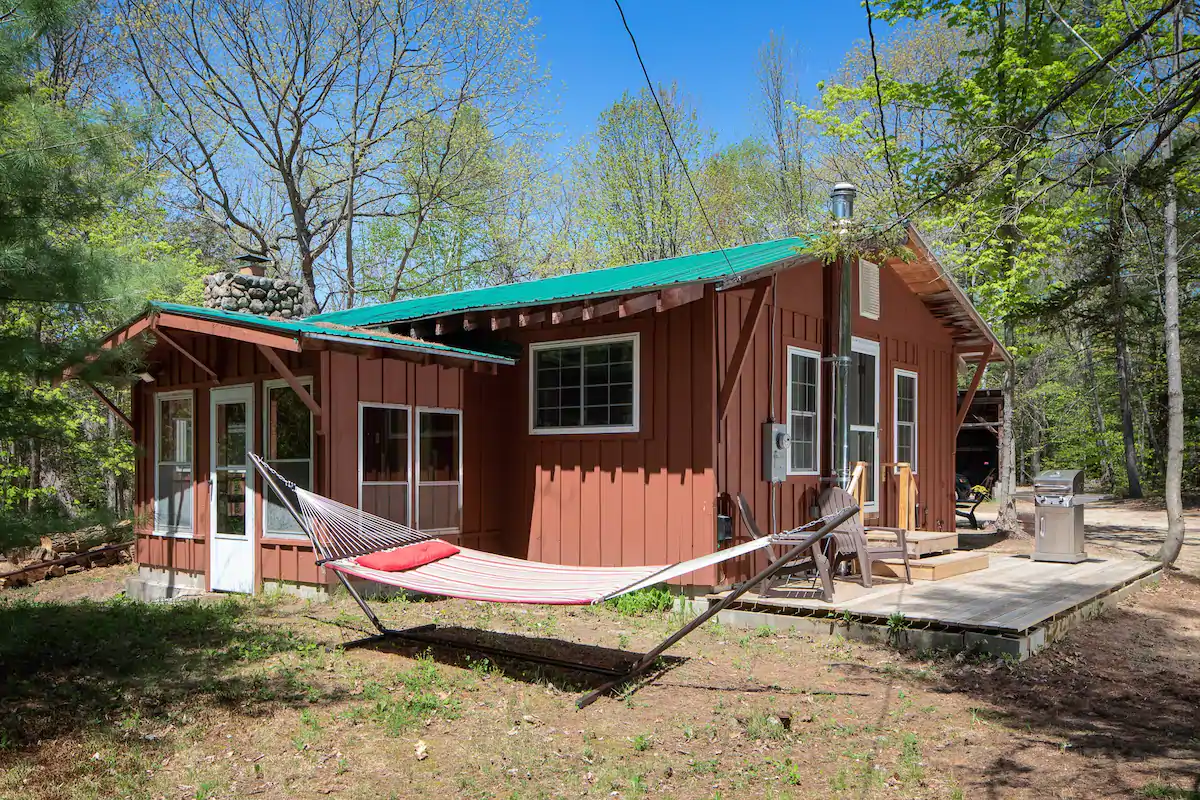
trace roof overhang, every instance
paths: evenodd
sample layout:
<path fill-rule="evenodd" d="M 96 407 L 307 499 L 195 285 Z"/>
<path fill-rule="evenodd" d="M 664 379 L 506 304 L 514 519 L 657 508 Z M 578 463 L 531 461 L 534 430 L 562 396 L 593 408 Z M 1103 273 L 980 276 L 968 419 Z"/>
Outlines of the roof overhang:
<path fill-rule="evenodd" d="M 925 306 L 939 323 L 948 330 L 953 341 L 956 355 L 968 362 L 977 362 L 985 358 L 987 362 L 1002 361 L 1011 365 L 1012 357 L 968 298 L 923 239 L 915 226 L 908 224 L 907 229 L 909 246 L 915 256 L 912 260 L 890 259 L 886 263 Z"/>
<path fill-rule="evenodd" d="M 399 358 L 425 364 L 438 364 L 455 367 L 510 366 L 516 363 L 512 358 L 372 330 L 368 331 L 319 322 L 274 320 L 246 314 L 214 311 L 210 309 L 169 304 L 152 304 L 144 313 L 108 334 L 100 344 L 100 349 L 110 349 L 155 332 L 176 331 L 246 342 L 280 351 L 291 352 L 330 350 Z M 73 377 L 83 365 L 69 366 L 63 377 Z"/>

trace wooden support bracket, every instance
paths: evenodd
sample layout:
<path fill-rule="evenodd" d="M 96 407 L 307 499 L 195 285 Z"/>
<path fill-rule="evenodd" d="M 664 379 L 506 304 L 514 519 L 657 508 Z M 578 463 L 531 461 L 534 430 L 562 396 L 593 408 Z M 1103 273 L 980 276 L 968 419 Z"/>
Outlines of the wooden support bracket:
<path fill-rule="evenodd" d="M 109 398 L 97 387 L 89 381 L 84 383 L 106 407 L 132 431 L 135 431 L 134 425 L 127 415 Z"/>
<path fill-rule="evenodd" d="M 551 324 L 558 324 L 582 318 L 583 312 L 582 304 L 564 307 L 556 308 L 551 312 Z"/>
<path fill-rule="evenodd" d="M 981 354 L 967 392 L 961 403 L 956 417 L 955 428 L 956 432 L 960 429 L 974 399 L 977 390 L 992 353 L 993 347 L 989 344 Z"/>
<path fill-rule="evenodd" d="M 154 326 L 154 332 L 156 336 L 180 353 L 197 367 L 207 374 L 211 380 L 215 383 L 219 382 L 219 378 L 215 372 L 180 344 L 164 330 Z"/>
<path fill-rule="evenodd" d="M 732 395 L 740 377 L 743 366 L 767 297 L 770 282 L 765 282 L 756 287 L 727 371 L 719 393 L 718 406 L 718 423 L 724 421 Z"/>
<path fill-rule="evenodd" d="M 271 348 L 258 344 L 258 349 L 276 371 L 287 383 L 318 420 L 317 432 L 323 435 L 326 431 L 326 420 L 321 406 L 317 403 L 308 390 L 296 377 Z"/>
<path fill-rule="evenodd" d="M 545 322 L 547 314 L 543 311 L 531 311 L 527 309 L 519 312 L 517 316 L 517 323 L 519 327 L 526 327 Z"/>
<path fill-rule="evenodd" d="M 704 283 L 695 283 L 663 289 L 660 293 L 657 305 L 657 311 L 662 312 L 702 299 L 704 295 Z"/>
<path fill-rule="evenodd" d="M 637 314 L 657 307 L 659 302 L 659 292 L 651 292 L 649 293 L 633 296 L 622 300 L 619 306 L 619 316 L 623 318 Z"/>
<path fill-rule="evenodd" d="M 496 331 L 509 327 L 512 323 L 512 317 L 506 314 L 493 314 L 490 319 L 490 324 L 491 330 Z"/>
<path fill-rule="evenodd" d="M 611 299 L 597 303 L 585 303 L 582 310 L 582 320 L 589 321 L 605 316 L 618 313 L 620 306 L 620 299 Z"/>

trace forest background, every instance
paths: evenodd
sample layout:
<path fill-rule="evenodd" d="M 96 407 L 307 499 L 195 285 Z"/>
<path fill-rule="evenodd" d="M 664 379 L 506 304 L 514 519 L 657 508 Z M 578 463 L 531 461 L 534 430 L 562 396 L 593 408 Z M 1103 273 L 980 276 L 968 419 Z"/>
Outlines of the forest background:
<path fill-rule="evenodd" d="M 250 252 L 301 284 L 307 308 L 324 310 L 667 257 L 797 234 L 828 242 L 828 189 L 840 179 L 860 186 L 859 220 L 865 237 L 894 230 L 900 220 L 914 220 L 1017 359 L 1011 374 L 991 367 L 983 385 L 1004 390 L 1007 404 L 998 491 L 1002 499 L 1044 467 L 1081 465 L 1106 492 L 1165 497 L 1170 528 L 1162 556 L 1172 560 L 1182 539 L 1182 501 L 1200 486 L 1200 316 L 1196 296 L 1200 16 L 1192 0 L 893 0 L 862 3 L 863 34 L 830 80 L 802 86 L 796 57 L 804 42 L 764 30 L 750 105 L 754 134 L 725 144 L 699 111 L 703 86 L 684 86 L 669 75 L 613 98 L 589 131 L 568 142 L 556 137 L 554 78 L 538 57 L 539 23 L 521 1 L 497 0 L 25 0 L 0 8 L 0 544 L 130 512 L 133 446 L 127 432 L 81 382 L 57 383 L 55 373 L 152 299 L 199 303 L 202 278 Z M 635 59 L 633 45 L 609 57 Z"/>

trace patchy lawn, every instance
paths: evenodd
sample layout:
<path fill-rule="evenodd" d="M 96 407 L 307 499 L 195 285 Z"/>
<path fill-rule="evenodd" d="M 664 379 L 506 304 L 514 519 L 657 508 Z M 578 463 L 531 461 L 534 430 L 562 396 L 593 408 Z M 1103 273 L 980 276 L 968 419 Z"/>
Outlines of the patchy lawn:
<path fill-rule="evenodd" d="M 4 683 L 0 728 L 0 798 L 263 798 L 852 797 L 943 798 L 1200 796 L 1200 672 L 1200 580 L 1175 575 L 1078 630 L 1053 650 L 1023 665 L 953 659 L 927 660 L 866 644 L 707 626 L 673 651 L 685 659 L 634 692 L 576 711 L 572 702 L 590 678 L 396 646 L 342 650 L 335 646 L 357 636 L 362 623 L 352 603 L 308 604 L 278 596 L 155 605 L 85 599 L 95 591 L 70 592 L 72 581 L 100 586 L 95 570 L 49 583 L 37 596 L 0 595 L 0 678 Z M 457 601 L 391 602 L 378 607 L 396 627 L 427 623 L 483 629 L 533 640 L 530 646 L 610 657 L 584 646 L 647 648 L 679 622 L 666 613 L 627 617 L 614 610 L 506 607 Z"/>

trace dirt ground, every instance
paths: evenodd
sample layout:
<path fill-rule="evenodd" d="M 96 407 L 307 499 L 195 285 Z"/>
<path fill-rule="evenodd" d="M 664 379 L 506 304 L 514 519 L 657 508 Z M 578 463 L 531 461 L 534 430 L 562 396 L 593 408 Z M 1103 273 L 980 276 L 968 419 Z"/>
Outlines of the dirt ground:
<path fill-rule="evenodd" d="M 342 649 L 364 622 L 348 599 L 306 604 L 281 595 L 154 605 L 108 600 L 129 568 L 115 566 L 0 594 L 0 798 L 534 798 L 589 797 L 1200 798 L 1200 575 L 1179 571 L 1072 632 L 1065 640 L 1024 664 L 910 653 L 855 642 L 707 625 L 672 651 L 678 660 L 635 690 L 576 712 L 572 702 L 590 678 L 392 645 Z M 646 649 L 681 623 L 670 615 L 629 617 L 607 608 L 510 607 L 460 601 L 396 601 L 378 605 L 393 627 L 426 624 L 484 631 L 518 645 L 596 661 L 615 658 L 612 649 Z M 1002 549 L 1029 547 L 1021 541 L 994 545 Z M 1117 550 L 1140 546 L 1118 538 Z"/>

